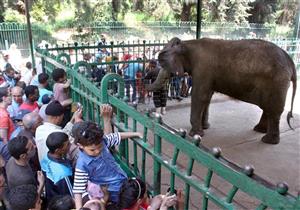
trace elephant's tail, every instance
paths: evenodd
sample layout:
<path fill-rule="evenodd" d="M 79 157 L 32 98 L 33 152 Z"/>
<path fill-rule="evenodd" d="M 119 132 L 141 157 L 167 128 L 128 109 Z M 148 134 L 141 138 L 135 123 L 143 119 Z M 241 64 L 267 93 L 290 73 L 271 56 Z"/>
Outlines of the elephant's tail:
<path fill-rule="evenodd" d="M 293 113 L 292 115 L 293 109 L 294 100 L 295 96 L 297 87 L 297 77 L 296 68 L 294 62 L 292 61 L 292 68 L 293 70 L 291 80 L 293 84 L 293 90 L 292 95 L 291 108 L 287 115 L 287 122 L 289 126 L 293 131 L 294 129 L 290 124 L 290 119 L 293 118 Z M 291 58 L 289 59 L 293 60 Z"/>

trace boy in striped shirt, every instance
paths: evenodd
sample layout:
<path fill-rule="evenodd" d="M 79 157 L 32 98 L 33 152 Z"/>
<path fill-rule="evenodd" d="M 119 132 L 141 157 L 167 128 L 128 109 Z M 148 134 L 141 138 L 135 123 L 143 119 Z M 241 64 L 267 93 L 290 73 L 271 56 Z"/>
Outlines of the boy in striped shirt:
<path fill-rule="evenodd" d="M 117 132 L 104 135 L 102 129 L 92 122 L 81 122 L 76 125 L 76 129 L 73 133 L 75 141 L 81 150 L 78 157 L 75 172 L 73 191 L 75 199 L 76 208 L 78 209 L 82 207 L 82 194 L 85 193 L 88 181 L 100 185 L 107 185 L 110 196 L 109 200 L 116 203 L 118 202 L 119 190 L 123 182 L 127 177 L 126 173 L 121 168 L 115 160 L 112 154 L 110 153 L 109 148 L 120 144 L 121 139 L 136 137 L 143 137 L 139 132 L 123 132 L 121 133 Z M 106 129 L 104 123 L 104 131 Z"/>

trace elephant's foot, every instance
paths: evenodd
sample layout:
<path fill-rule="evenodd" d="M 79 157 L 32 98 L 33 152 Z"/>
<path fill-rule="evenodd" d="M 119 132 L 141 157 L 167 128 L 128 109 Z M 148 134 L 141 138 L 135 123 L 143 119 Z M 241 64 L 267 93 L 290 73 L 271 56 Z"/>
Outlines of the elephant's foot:
<path fill-rule="evenodd" d="M 189 133 L 189 134 L 192 138 L 194 135 L 200 135 L 201 137 L 204 136 L 204 131 L 202 130 L 194 131 L 192 128 Z"/>
<path fill-rule="evenodd" d="M 254 128 L 253 130 L 257 132 L 263 133 L 267 133 L 267 127 L 265 126 L 263 126 L 259 124 L 257 124 Z"/>
<path fill-rule="evenodd" d="M 266 134 L 268 135 L 263 136 L 261 140 L 263 142 L 269 144 L 278 144 L 280 142 L 280 138 L 279 135 L 270 135 Z"/>
<path fill-rule="evenodd" d="M 210 126 L 211 125 L 207 122 L 204 122 L 202 125 L 203 129 L 208 129 Z"/>

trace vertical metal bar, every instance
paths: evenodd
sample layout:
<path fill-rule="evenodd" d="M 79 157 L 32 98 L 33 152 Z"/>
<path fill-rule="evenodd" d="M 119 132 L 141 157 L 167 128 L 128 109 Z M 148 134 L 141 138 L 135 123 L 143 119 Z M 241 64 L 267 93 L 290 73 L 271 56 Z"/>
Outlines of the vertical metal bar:
<path fill-rule="evenodd" d="M 154 165 L 153 169 L 154 169 L 153 175 L 153 179 L 154 195 L 156 195 L 160 194 L 161 190 L 161 164 L 157 161 L 154 158 Z M 157 155 L 161 155 L 161 137 L 155 133 L 155 129 L 154 132 L 154 151 Z M 162 123 L 161 121 L 161 117 L 162 116 L 158 115 L 156 117 L 156 126 L 158 126 Z"/>
<path fill-rule="evenodd" d="M 295 25 L 294 32 L 294 36 L 296 40 L 300 39 L 300 3 L 298 0 L 298 5 L 297 14 L 295 18 Z"/>
<path fill-rule="evenodd" d="M 129 156 L 128 143 L 128 139 L 121 141 L 124 142 L 125 157 L 127 165 L 129 165 Z M 127 131 L 128 128 L 128 115 L 124 113 L 123 112 L 124 116 L 124 126 Z"/>
<path fill-rule="evenodd" d="M 25 0 L 26 15 L 27 23 L 28 36 L 29 40 L 31 54 L 32 60 L 32 66 L 35 67 L 34 51 L 33 47 L 32 38 L 31 23 L 30 21 L 29 6 L 28 0 Z"/>
<path fill-rule="evenodd" d="M 138 174 L 138 162 L 137 157 L 138 159 L 137 154 L 137 145 L 134 141 L 133 143 L 133 147 L 134 157 L 134 170 L 135 174 Z M 133 131 L 136 132 L 137 130 L 137 121 L 135 119 L 131 119 L 133 120 Z M 135 108 L 137 108 L 136 106 Z"/>
<path fill-rule="evenodd" d="M 231 203 L 233 199 L 233 198 L 238 190 L 239 189 L 235 186 L 233 186 L 229 192 L 226 199 L 226 202 Z"/>
<path fill-rule="evenodd" d="M 175 190 L 175 175 L 171 170 L 170 185 L 170 190 L 171 194 L 173 194 Z M 176 164 L 179 153 L 179 150 L 176 146 L 173 153 L 172 164 L 174 167 Z"/>
<path fill-rule="evenodd" d="M 196 39 L 199 39 L 201 36 L 201 32 L 202 16 L 202 0 L 197 0 L 197 19 L 196 34 Z"/>
<path fill-rule="evenodd" d="M 207 176 L 206 174 L 204 185 L 205 183 L 205 187 L 209 188 L 212 176 L 213 175 L 213 171 L 209 169 L 208 168 Z M 208 199 L 204 193 L 203 195 L 203 199 L 202 208 L 203 210 L 207 210 L 208 204 Z"/>

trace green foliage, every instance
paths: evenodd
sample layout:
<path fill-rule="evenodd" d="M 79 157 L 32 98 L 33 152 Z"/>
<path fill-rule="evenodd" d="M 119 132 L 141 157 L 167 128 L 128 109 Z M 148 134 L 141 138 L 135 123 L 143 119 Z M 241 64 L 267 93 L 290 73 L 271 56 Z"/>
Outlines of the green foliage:
<path fill-rule="evenodd" d="M 8 8 L 4 13 L 4 18 L 5 22 L 10 22 L 25 23 L 26 21 L 25 16 L 20 14 L 19 12 L 10 8 Z"/>
<path fill-rule="evenodd" d="M 203 10 L 204 16 L 206 21 L 211 22 L 231 22 L 240 23 L 247 22 L 247 18 L 250 14 L 247 12 L 250 8 L 249 3 L 253 2 L 251 0 L 208 0 L 204 2 L 203 6 Z"/>

